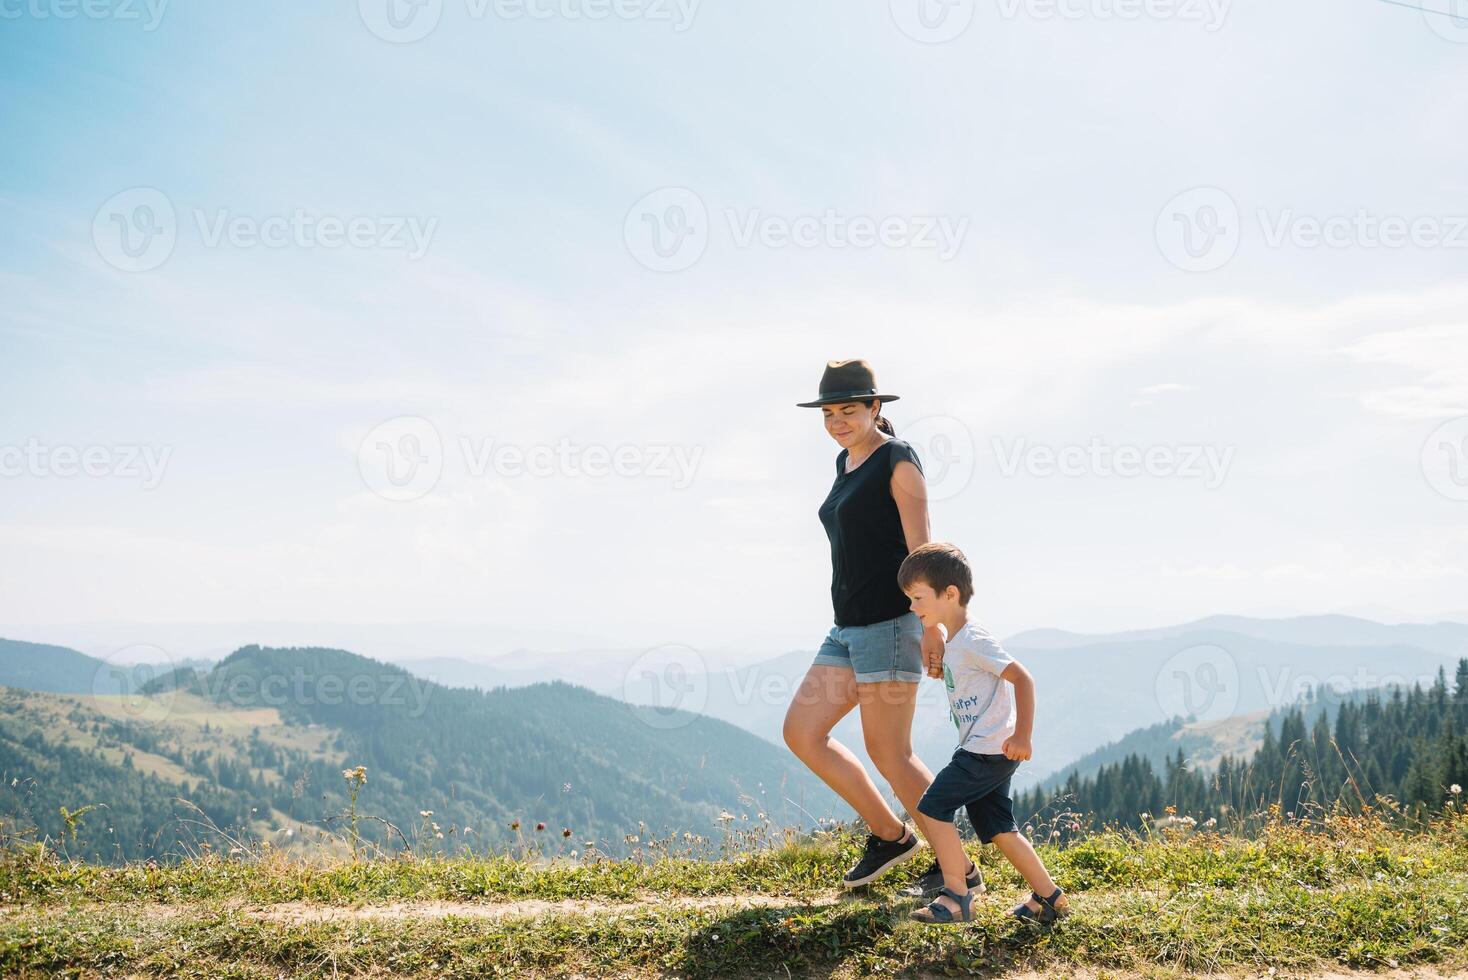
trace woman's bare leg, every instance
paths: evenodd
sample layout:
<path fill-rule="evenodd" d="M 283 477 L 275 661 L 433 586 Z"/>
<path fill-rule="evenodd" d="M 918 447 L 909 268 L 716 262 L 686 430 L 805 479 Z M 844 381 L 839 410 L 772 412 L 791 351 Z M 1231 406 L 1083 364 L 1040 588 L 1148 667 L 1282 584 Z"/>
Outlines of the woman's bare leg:
<path fill-rule="evenodd" d="M 858 704 L 858 694 L 852 669 L 817 663 L 811 667 L 797 690 L 785 717 L 783 732 L 786 744 L 797 757 L 851 806 L 875 834 L 886 839 L 895 839 L 903 833 L 903 824 L 887 803 L 858 758 L 845 746 L 829 736 L 831 729 Z"/>
<path fill-rule="evenodd" d="M 882 681 L 857 684 L 864 740 L 868 754 L 881 774 L 887 781 L 925 838 L 929 836 L 928 819 L 917 811 L 917 804 L 933 779 L 933 774 L 912 751 L 911 732 L 919 684 L 900 681 Z"/>

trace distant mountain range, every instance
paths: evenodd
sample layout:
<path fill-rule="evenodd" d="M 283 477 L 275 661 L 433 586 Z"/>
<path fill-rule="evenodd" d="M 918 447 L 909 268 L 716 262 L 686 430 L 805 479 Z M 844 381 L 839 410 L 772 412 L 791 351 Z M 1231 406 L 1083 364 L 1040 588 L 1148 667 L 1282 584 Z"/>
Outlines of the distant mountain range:
<path fill-rule="evenodd" d="M 66 648 L 0 640 L 0 685 L 58 695 L 67 709 L 10 696 L 0 720 L 0 766 L 41 776 L 63 747 L 53 726 L 68 731 L 67 752 L 103 752 L 102 758 L 68 764 L 98 788 L 153 778 L 169 791 L 213 787 L 221 816 L 278 827 L 326 819 L 344 804 L 340 767 L 366 764 L 374 775 L 364 802 L 397 824 L 426 809 L 493 838 L 517 818 L 571 829 L 612 846 L 639 827 L 717 834 L 719 813 L 765 813 L 785 825 L 850 812 L 782 745 L 782 719 L 814 652 L 796 651 L 747 667 L 706 664 L 692 651 L 649 662 L 646 651 L 589 650 L 568 654 L 526 653 L 485 663 L 450 656 L 395 665 L 332 649 L 246 647 L 201 671 L 197 663 L 140 691 L 130 672 Z M 1169 757 L 1179 750 L 1202 767 L 1226 753 L 1244 757 L 1258 745 L 1265 718 L 1321 684 L 1366 689 L 1424 681 L 1468 652 L 1468 626 L 1457 623 L 1388 625 L 1341 615 L 1272 620 L 1216 615 L 1192 623 L 1101 636 L 1039 629 L 1010 637 L 1004 644 L 1037 678 L 1036 757 L 1016 778 L 1017 790 L 1092 771 L 1126 756 Z M 348 706 L 292 700 L 270 705 L 240 699 L 229 686 L 299 675 L 309 687 L 331 677 L 366 685 L 367 703 Z M 954 734 L 940 683 L 923 681 L 913 731 L 914 750 L 936 771 L 952 753 Z M 160 724 L 55 721 L 105 709 L 125 704 L 135 721 L 165 703 L 171 708 Z M 857 710 L 836 727 L 835 736 L 866 760 Z M 423 711 L 384 700 L 388 685 L 419 699 Z M 81 805 L 76 793 L 60 784 L 56 805 Z"/>
<path fill-rule="evenodd" d="M 133 684 L 127 672 L 73 651 L 5 641 L 0 664 L 11 684 L 0 704 L 0 771 L 26 788 L 7 802 L 53 836 L 59 808 L 131 798 L 148 801 L 141 811 L 107 813 L 111 837 L 91 841 L 96 860 L 166 851 L 171 838 L 149 845 L 150 836 L 178 821 L 169 799 L 207 791 L 206 809 L 221 828 L 250 827 L 258 832 L 332 820 L 347 802 L 341 769 L 364 765 L 369 773 L 360 808 L 408 832 L 421 824 L 421 810 L 474 845 L 504 845 L 523 837 L 564 843 L 559 832 L 569 829 L 577 845 L 592 839 L 607 853 L 623 853 L 626 834 L 662 836 L 685 831 L 720 839 L 726 811 L 745 828 L 765 813 L 779 826 L 797 826 L 834 813 L 839 800 L 787 752 L 724 722 L 683 712 L 649 712 L 569 684 L 549 683 L 486 692 L 447 687 L 421 680 L 400 667 L 337 650 L 244 647 L 205 672 L 186 669 Z"/>

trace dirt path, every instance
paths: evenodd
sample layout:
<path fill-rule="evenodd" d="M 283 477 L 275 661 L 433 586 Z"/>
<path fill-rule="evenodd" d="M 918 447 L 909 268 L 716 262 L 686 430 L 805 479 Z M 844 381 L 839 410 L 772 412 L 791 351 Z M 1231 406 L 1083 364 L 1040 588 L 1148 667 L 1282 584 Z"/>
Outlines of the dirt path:
<path fill-rule="evenodd" d="M 650 897 L 639 901 L 609 902 L 593 899 L 541 900 L 537 899 L 503 902 L 425 901 L 356 906 L 325 905 L 306 902 L 295 902 L 261 906 L 233 906 L 240 912 L 276 922 L 329 922 L 407 918 L 437 919 L 449 916 L 490 919 L 531 918 L 547 914 L 612 916 L 673 907 L 688 909 L 803 908 L 835 904 L 840 899 L 824 897 L 809 900 L 782 896 L 738 895 L 670 898 Z"/>

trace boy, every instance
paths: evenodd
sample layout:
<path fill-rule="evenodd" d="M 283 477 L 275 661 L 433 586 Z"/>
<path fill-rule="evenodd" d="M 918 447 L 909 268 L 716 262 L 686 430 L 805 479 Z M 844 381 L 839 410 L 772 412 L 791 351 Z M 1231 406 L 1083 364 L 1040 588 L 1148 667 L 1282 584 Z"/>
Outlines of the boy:
<path fill-rule="evenodd" d="M 952 544 L 930 543 L 913 550 L 899 567 L 898 581 L 924 627 L 936 626 L 945 633 L 943 672 L 959 743 L 950 762 L 936 776 L 918 804 L 918 811 L 929 818 L 929 841 L 941 865 L 944 886 L 932 903 L 911 913 L 912 919 L 933 924 L 971 921 L 971 895 L 968 884 L 975 874 L 953 822 L 956 810 L 964 806 L 981 843 L 993 842 L 1035 891 L 1010 914 L 1023 921 L 1046 925 L 1069 913 L 1067 901 L 1014 821 L 1009 795 L 1010 779 L 1020 762 L 1030 758 L 1034 700 L 1034 679 L 983 627 L 968 620 L 967 605 L 973 593 L 971 568 L 962 552 Z"/>

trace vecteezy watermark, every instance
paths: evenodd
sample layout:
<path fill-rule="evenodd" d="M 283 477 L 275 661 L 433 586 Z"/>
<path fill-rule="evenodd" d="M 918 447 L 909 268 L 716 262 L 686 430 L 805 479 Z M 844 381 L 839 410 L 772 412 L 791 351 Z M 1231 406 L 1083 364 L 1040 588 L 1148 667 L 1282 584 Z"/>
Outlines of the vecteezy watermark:
<path fill-rule="evenodd" d="M 1201 644 L 1188 647 L 1173 654 L 1160 668 L 1155 679 L 1155 692 L 1158 704 L 1166 718 L 1182 717 L 1192 719 L 1197 725 L 1210 726 L 1230 717 L 1236 709 L 1240 694 L 1240 679 L 1237 661 L 1228 650 L 1213 644 Z"/>
<path fill-rule="evenodd" d="M 698 651 L 685 645 L 671 644 L 645 650 L 628 668 L 623 679 L 623 700 L 631 706 L 635 716 L 650 727 L 667 730 L 685 727 L 704 709 L 708 698 L 708 676 L 706 663 Z"/>
<path fill-rule="evenodd" d="M 704 448 L 679 444 L 584 444 L 565 437 L 554 443 L 521 444 L 462 434 L 451 444 L 459 453 L 461 468 L 468 477 L 602 479 L 610 477 L 667 480 L 679 491 L 693 484 Z M 404 416 L 384 421 L 369 432 L 358 445 L 357 464 L 364 483 L 373 493 L 392 501 L 412 501 L 427 495 L 436 487 L 445 466 L 445 443 L 433 423 L 422 417 Z"/>
<path fill-rule="evenodd" d="M 975 0 L 890 0 L 890 12 L 894 23 L 908 37 L 925 44 L 936 44 L 948 42 L 962 35 L 972 23 L 975 11 Z"/>
<path fill-rule="evenodd" d="M 1351 215 L 1315 216 L 1298 214 L 1292 209 L 1283 209 L 1276 213 L 1260 208 L 1257 213 L 1265 244 L 1272 248 L 1291 246 L 1304 249 L 1321 247 L 1334 248 L 1393 249 L 1410 247 L 1426 249 L 1439 248 L 1468 248 L 1468 215 L 1416 216 L 1375 215 L 1363 208 Z"/>
<path fill-rule="evenodd" d="M 1152 20 L 1200 23 L 1206 32 L 1213 33 L 1222 28 L 1233 0 L 996 0 L 1000 15 L 1003 19 L 1126 21 Z"/>
<path fill-rule="evenodd" d="M 0 0 L 0 20 L 18 20 L 26 18 L 37 20 L 73 20 L 79 18 L 96 21 L 140 22 L 143 32 L 153 32 L 159 27 L 170 0 Z"/>
<path fill-rule="evenodd" d="M 1190 479 L 1202 480 L 1207 489 L 1216 489 L 1226 480 L 1235 452 L 1234 446 L 1194 445 L 1111 445 L 1096 437 L 1085 445 L 1076 444 L 1057 446 L 1030 443 L 1022 437 L 1007 445 L 1003 438 L 996 437 L 990 441 L 1001 475 L 1007 478 L 1023 473 L 1033 477 L 1140 477 Z"/>
<path fill-rule="evenodd" d="M 299 207 L 265 216 L 237 213 L 227 208 L 193 208 L 190 213 L 200 243 L 206 248 L 331 249 L 349 248 L 405 252 L 408 259 L 419 260 L 430 248 L 439 218 L 408 215 L 339 215 L 315 213 Z M 113 267 L 128 272 L 148 271 L 162 265 L 173 253 L 179 236 L 179 223 L 173 201 L 158 188 L 136 187 L 115 194 L 99 207 L 92 222 L 93 242 L 100 256 Z"/>
<path fill-rule="evenodd" d="M 1313 215 L 1301 213 L 1292 208 L 1257 208 L 1254 215 L 1261 241 L 1266 248 L 1327 249 L 1468 249 L 1468 213 L 1453 215 L 1405 215 L 1379 214 L 1363 207 L 1350 214 Z M 1177 195 L 1160 211 L 1153 232 L 1162 255 L 1175 266 L 1188 272 L 1208 272 L 1221 268 L 1236 256 L 1246 228 L 1235 200 L 1217 187 L 1197 187 Z"/>
<path fill-rule="evenodd" d="M 598 444 L 582 445 L 564 437 L 555 444 L 542 443 L 525 446 L 496 442 L 492 437 L 474 440 L 462 435 L 459 441 L 468 475 L 481 478 L 490 470 L 498 477 L 515 478 L 526 476 L 541 478 L 560 476 L 574 478 L 651 477 L 671 480 L 675 489 L 685 489 L 693 482 L 702 452 L 702 446 L 690 447 L 672 444 L 623 444 L 613 447 Z"/>
<path fill-rule="evenodd" d="M 148 644 L 135 644 L 112 652 L 103 657 L 93 676 L 92 691 L 96 705 L 103 713 L 116 716 L 119 721 L 145 725 L 158 724 L 171 716 L 178 693 L 177 685 L 171 682 L 178 668 L 177 660 L 160 647 Z"/>
<path fill-rule="evenodd" d="M 491 18 L 502 22 L 553 21 L 572 22 L 618 20 L 668 24 L 676 34 L 690 29 L 702 0 L 462 0 L 465 16 L 474 23 Z M 391 43 L 411 43 L 423 39 L 436 30 L 444 14 L 445 0 L 357 0 L 362 23 L 376 36 Z"/>
<path fill-rule="evenodd" d="M 702 257 L 708 246 L 710 237 L 710 223 L 708 210 L 702 199 L 696 192 L 684 187 L 669 187 L 653 191 L 634 203 L 624 219 L 624 240 L 633 258 L 643 266 L 655 272 L 677 272 L 691 267 Z"/>
<path fill-rule="evenodd" d="M 78 477 L 138 480 L 142 489 L 151 490 L 160 485 L 173 452 L 173 446 L 131 445 L 49 445 L 31 437 L 22 445 L 0 445 L 0 478 L 73 478 Z"/>
<path fill-rule="evenodd" d="M 1237 206 L 1230 195 L 1217 187 L 1199 187 L 1182 192 L 1171 199 L 1158 214 L 1154 227 L 1154 237 L 1163 256 L 1176 267 L 1191 272 L 1205 272 L 1220 268 L 1233 258 L 1239 246 L 1242 230 Z"/>
<path fill-rule="evenodd" d="M 1415 675 L 1398 673 L 1381 673 L 1365 665 L 1357 665 L 1348 672 L 1342 670 L 1323 675 L 1308 672 L 1300 673 L 1291 665 L 1260 665 L 1254 669 L 1267 706 L 1277 708 L 1295 704 L 1308 695 L 1318 702 L 1339 701 L 1355 691 L 1380 690 L 1395 688 L 1408 689 L 1414 686 L 1431 687 L 1436 678 L 1435 672 Z"/>
<path fill-rule="evenodd" d="M 1436 428 L 1424 442 L 1421 452 L 1422 469 L 1428 484 L 1436 491 L 1448 499 L 1461 502 L 1468 501 L 1468 415 L 1444 423 Z"/>
<path fill-rule="evenodd" d="M 972 432 L 966 424 L 953 416 L 935 415 L 918 419 L 901 428 L 900 437 L 914 447 L 921 463 L 928 499 L 933 501 L 951 499 L 966 489 L 973 477 L 976 456 Z"/>
<path fill-rule="evenodd" d="M 373 428 L 361 441 L 357 453 L 358 471 L 368 489 L 387 500 L 401 502 L 416 500 L 430 493 L 437 484 L 443 469 L 443 443 L 437 428 L 427 419 L 414 416 L 400 416 L 386 421 Z"/>
<path fill-rule="evenodd" d="M 631 206 L 624 220 L 624 238 L 629 252 L 638 263 L 656 272 L 677 272 L 691 267 L 703 257 L 715 230 L 721 225 L 734 248 L 857 250 L 885 249 L 935 252 L 940 262 L 956 258 L 969 231 L 970 219 L 964 215 L 911 214 L 866 215 L 828 207 L 821 211 L 791 215 L 768 212 L 761 208 L 726 208 L 720 212 L 721 221 L 712 221 L 708 207 L 697 193 L 685 187 L 665 187 L 647 194 Z"/>
<path fill-rule="evenodd" d="M 303 666 L 295 666 L 285 673 L 277 671 L 234 670 L 226 663 L 200 678 L 201 693 L 212 702 L 240 707 L 301 708 L 346 705 L 406 710 L 407 717 L 416 718 L 424 715 L 436 685 L 405 670 L 313 671 L 308 673 Z"/>
<path fill-rule="evenodd" d="M 1421 14 L 1429 28 L 1442 39 L 1459 44 L 1468 43 L 1468 0 L 1423 0 Z"/>

